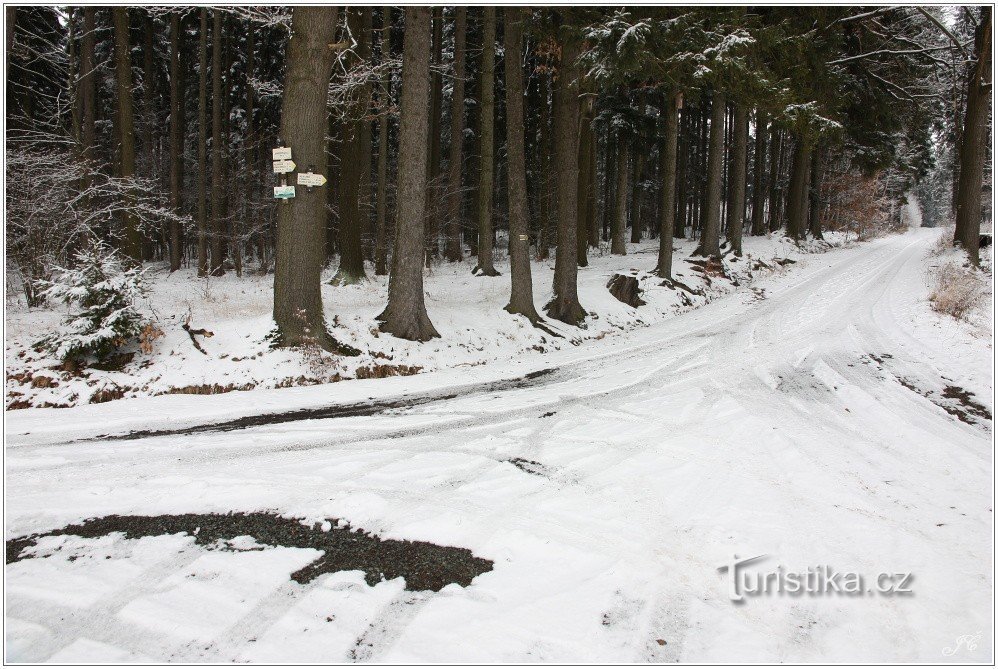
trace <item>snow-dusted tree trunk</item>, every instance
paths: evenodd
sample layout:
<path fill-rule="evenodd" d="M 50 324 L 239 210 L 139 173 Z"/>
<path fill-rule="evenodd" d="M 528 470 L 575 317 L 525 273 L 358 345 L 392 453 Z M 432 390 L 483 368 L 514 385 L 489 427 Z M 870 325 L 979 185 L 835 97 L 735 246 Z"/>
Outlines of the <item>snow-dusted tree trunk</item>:
<path fill-rule="evenodd" d="M 115 69 L 119 110 L 118 137 L 120 152 L 120 176 L 127 179 L 135 176 L 135 141 L 131 63 L 129 33 L 129 21 L 128 8 L 115 6 L 112 10 L 115 42 Z M 142 240 L 138 225 L 138 220 L 133 211 L 134 203 L 134 195 L 126 190 L 125 197 L 125 205 L 122 211 L 123 238 L 122 249 L 127 257 L 137 264 L 142 262 Z"/>
<path fill-rule="evenodd" d="M 571 325 L 577 325 L 587 316 L 578 299 L 577 278 L 578 271 L 576 237 L 577 214 L 578 144 L 578 66 L 579 46 L 572 38 L 563 40 L 557 78 L 554 89 L 553 132 L 554 138 L 554 156 L 557 178 L 557 205 L 558 239 L 553 287 L 554 298 L 545 306 L 549 317 Z"/>
<path fill-rule="evenodd" d="M 706 257 L 719 257 L 720 215 L 724 144 L 724 130 L 726 110 L 726 96 L 721 91 L 714 91 L 712 98 L 711 120 L 709 134 L 709 145 L 707 159 L 707 180 L 704 201 L 703 229 L 700 244 L 696 253 Z"/>
<path fill-rule="evenodd" d="M 682 99 L 682 94 L 677 92 L 667 92 L 663 97 L 661 110 L 664 139 L 660 154 L 662 183 L 661 188 L 661 202 L 659 210 L 660 227 L 659 232 L 659 251 L 656 269 L 658 276 L 664 279 L 671 279 L 673 248 L 673 236 L 676 211 L 675 203 L 678 129 L 678 109 Z"/>
<path fill-rule="evenodd" d="M 403 51 L 401 116 L 399 158 L 398 207 L 394 248 L 389 281 L 388 305 L 378 318 L 382 330 L 404 339 L 423 341 L 440 336 L 426 314 L 423 287 L 423 219 L 425 204 L 427 142 L 429 125 L 430 87 L 429 67 L 430 55 L 430 11 L 428 7 L 408 6 L 405 10 L 405 30 Z"/>
<path fill-rule="evenodd" d="M 957 187 L 956 240 L 967 252 L 972 263 L 978 266 L 982 207 L 982 187 L 991 97 L 992 27 L 991 6 L 983 6 L 975 37 L 975 59 L 968 82 L 966 110 L 961 143 L 959 181 Z"/>
<path fill-rule="evenodd" d="M 626 138 L 618 134 L 616 145 L 616 177 L 615 200 L 613 226 L 611 236 L 611 253 L 617 255 L 627 255 L 625 239 L 627 217 L 628 185 L 628 169 L 629 147 Z"/>
<path fill-rule="evenodd" d="M 737 256 L 742 256 L 742 243 L 744 219 L 747 170 L 747 155 L 748 121 L 746 107 L 740 103 L 734 103 L 733 107 L 731 172 L 729 186 L 731 190 L 730 205 L 728 220 L 727 236 L 733 253 Z"/>
<path fill-rule="evenodd" d="M 478 199 L 478 262 L 473 272 L 485 276 L 498 276 L 498 271 L 494 268 L 492 255 L 493 245 L 494 151 L 494 121 L 495 99 L 494 92 L 495 62 L 496 8 L 486 6 L 484 10 L 483 43 L 481 74 L 481 106 L 480 129 L 481 152 L 480 157 L 480 177 Z"/>
<path fill-rule="evenodd" d="M 453 80 L 448 177 L 448 209 L 446 225 L 445 256 L 449 261 L 458 262 L 462 260 L 463 254 L 461 235 L 461 215 L 463 198 L 462 185 L 462 158 L 464 123 L 465 71 L 465 52 L 467 13 L 467 8 L 462 6 L 455 9 Z"/>
<path fill-rule="evenodd" d="M 299 186 L 295 197 L 278 205 L 274 292 L 274 316 L 282 345 L 297 346 L 312 341 L 331 351 L 352 352 L 339 345 L 326 331 L 320 289 L 320 275 L 324 257 L 326 195 L 322 187 L 309 189 Z M 311 166 L 323 176 L 326 171 L 325 140 L 327 121 L 327 90 L 335 53 L 329 46 L 335 42 L 337 11 L 335 7 L 301 6 L 293 9 L 292 32 L 287 49 L 287 70 L 282 102 L 281 137 L 291 149 L 293 160 L 306 169 Z"/>
<path fill-rule="evenodd" d="M 534 306 L 529 251 L 527 190 L 526 183 L 526 162 L 523 103 L 524 89 L 521 56 L 523 49 L 523 25 L 526 14 L 521 8 L 507 7 L 504 11 L 505 85 L 507 128 L 509 220 L 509 252 L 511 267 L 511 293 L 510 300 L 505 309 L 511 313 L 523 315 L 533 323 L 538 323 L 539 317 Z"/>
<path fill-rule="evenodd" d="M 768 113 L 759 107 L 756 112 L 755 147 L 753 183 L 753 200 L 751 234 L 755 236 L 764 235 L 766 231 L 765 216 L 765 208 L 767 191 L 765 182 L 766 150 L 766 138 L 768 130 Z"/>

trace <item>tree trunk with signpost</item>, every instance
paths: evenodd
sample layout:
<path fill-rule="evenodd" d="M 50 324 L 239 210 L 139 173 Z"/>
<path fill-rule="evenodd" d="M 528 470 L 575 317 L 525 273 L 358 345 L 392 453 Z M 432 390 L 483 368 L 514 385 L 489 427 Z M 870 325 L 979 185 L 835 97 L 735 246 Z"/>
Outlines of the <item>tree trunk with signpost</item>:
<path fill-rule="evenodd" d="M 344 354 L 354 354 L 358 351 L 336 341 L 326 330 L 320 288 L 320 275 L 324 257 L 326 187 L 309 188 L 298 186 L 294 197 L 278 203 L 274 293 L 274 319 L 277 325 L 277 341 L 284 346 L 318 345 L 327 350 Z M 334 43 L 337 20 L 337 7 L 302 6 L 294 8 L 292 16 L 292 34 L 287 47 L 287 67 L 281 114 L 281 137 L 290 149 L 293 159 L 305 166 L 313 166 L 325 178 L 325 137 L 327 121 L 327 88 L 335 55 L 330 45 Z"/>

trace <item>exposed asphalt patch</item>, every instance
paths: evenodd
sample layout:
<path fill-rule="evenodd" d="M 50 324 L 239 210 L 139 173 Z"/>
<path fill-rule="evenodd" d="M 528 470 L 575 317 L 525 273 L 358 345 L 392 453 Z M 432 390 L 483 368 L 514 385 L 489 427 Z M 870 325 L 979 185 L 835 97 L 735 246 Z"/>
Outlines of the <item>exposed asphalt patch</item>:
<path fill-rule="evenodd" d="M 222 514 L 192 514 L 145 516 L 127 516 L 113 515 L 92 519 L 47 532 L 6 540 L 6 564 L 37 557 L 23 551 L 36 545 L 40 538 L 55 536 L 75 536 L 87 539 L 99 538 L 114 533 L 122 533 L 128 539 L 184 533 L 194 537 L 197 544 L 209 550 L 237 550 L 226 543 L 238 537 L 250 536 L 259 544 L 277 547 L 311 548 L 323 551 L 323 555 L 289 576 L 296 582 L 305 584 L 326 573 L 341 571 L 362 570 L 369 585 L 401 576 L 405 579 L 405 589 L 413 591 L 438 591 L 452 582 L 466 588 L 475 577 L 492 569 L 493 561 L 474 556 L 469 549 L 436 545 L 428 542 L 386 539 L 330 521 L 330 530 L 304 525 L 299 520 L 262 512 Z"/>
<path fill-rule="evenodd" d="M 110 441 L 231 431 L 255 427 L 295 422 L 299 421 L 375 415 L 401 409 L 405 409 L 473 394 L 491 393 L 523 388 L 538 384 L 540 380 L 554 373 L 556 369 L 542 369 L 515 379 L 490 382 L 462 389 L 457 393 L 427 393 L 380 401 L 304 409 L 278 413 L 257 414 L 226 421 L 171 429 L 134 431 L 117 435 L 101 435 L 79 441 Z"/>
<path fill-rule="evenodd" d="M 546 477 L 550 474 L 546 466 L 538 462 L 522 458 L 517 457 L 506 460 L 508 462 L 526 473 L 539 476 Z"/>

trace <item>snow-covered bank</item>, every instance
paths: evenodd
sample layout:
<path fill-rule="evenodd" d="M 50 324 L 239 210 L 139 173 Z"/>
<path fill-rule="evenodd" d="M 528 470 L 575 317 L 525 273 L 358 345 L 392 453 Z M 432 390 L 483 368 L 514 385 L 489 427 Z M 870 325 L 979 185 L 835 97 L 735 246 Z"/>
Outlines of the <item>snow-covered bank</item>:
<path fill-rule="evenodd" d="M 660 321 L 727 293 L 773 271 L 784 271 L 785 262 L 846 243 L 845 237 L 831 233 L 827 244 L 804 242 L 799 247 L 780 235 L 746 238 L 744 259 L 726 256 L 724 274 L 708 272 L 690 256 L 694 243 L 677 239 L 675 276 L 694 292 L 669 288 L 648 272 L 654 265 L 658 242 L 630 245 L 628 256 L 597 255 L 579 273 L 580 302 L 591 314 L 582 330 L 552 323 L 565 337 L 557 338 L 531 327 L 525 319 L 504 312 L 509 290 L 508 262 L 497 263 L 501 277 L 478 277 L 471 275 L 472 259 L 460 264 L 436 264 L 426 278 L 427 309 L 442 338 L 425 343 L 407 342 L 378 332 L 374 318 L 384 307 L 387 293 L 387 277 L 375 277 L 370 267 L 367 283 L 345 287 L 322 286 L 326 315 L 335 337 L 362 350 L 360 357 L 320 358 L 297 351 L 273 349 L 266 336 L 272 331 L 272 275 L 198 279 L 190 268 L 170 275 L 158 264 L 148 270 L 152 290 L 146 307 L 164 336 L 153 341 L 151 354 L 139 353 L 118 371 L 64 371 L 56 358 L 32 350 L 32 346 L 66 314 L 64 307 L 27 310 L 22 305 L 8 305 L 5 350 L 7 367 L 6 408 L 61 407 L 162 394 L 216 394 L 230 391 L 301 386 L 350 379 L 374 378 L 538 359 L 549 352 L 578 347 Z M 605 287 L 610 277 L 616 272 L 638 275 L 646 304 L 635 309 L 616 300 Z M 553 261 L 533 263 L 535 302 L 540 308 L 549 295 Z M 202 342 L 206 355 L 197 351 L 181 325 L 189 318 L 192 327 L 209 329 L 214 336 Z M 324 274 L 326 280 L 335 273 L 332 267 Z"/>

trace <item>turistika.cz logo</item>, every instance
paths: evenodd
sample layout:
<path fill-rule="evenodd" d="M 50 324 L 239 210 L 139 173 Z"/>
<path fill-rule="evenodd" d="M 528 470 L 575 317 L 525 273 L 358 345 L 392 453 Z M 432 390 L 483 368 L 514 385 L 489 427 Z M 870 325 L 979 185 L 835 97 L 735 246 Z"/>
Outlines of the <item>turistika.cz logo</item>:
<path fill-rule="evenodd" d="M 904 596 L 913 594 L 911 588 L 913 577 L 910 572 L 880 572 L 870 579 L 855 571 L 839 571 L 827 565 L 810 566 L 804 571 L 791 571 L 778 564 L 775 570 L 764 572 L 751 568 L 770 557 L 764 554 L 753 557 L 739 558 L 736 554 L 731 561 L 719 567 L 718 571 L 726 574 L 729 598 L 735 602 L 742 602 L 746 597 L 772 595 L 803 596 Z"/>

